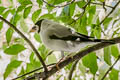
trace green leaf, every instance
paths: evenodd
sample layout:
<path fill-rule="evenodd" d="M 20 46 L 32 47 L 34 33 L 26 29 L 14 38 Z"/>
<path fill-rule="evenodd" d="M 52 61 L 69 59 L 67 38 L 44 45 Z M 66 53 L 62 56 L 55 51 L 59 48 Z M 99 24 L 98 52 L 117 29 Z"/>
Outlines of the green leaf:
<path fill-rule="evenodd" d="M 32 19 L 34 23 L 35 23 L 39 16 L 41 12 L 41 9 L 40 9 L 36 11 L 32 14 Z"/>
<path fill-rule="evenodd" d="M 31 0 L 18 0 L 18 1 L 21 5 L 25 5 L 32 4 Z"/>
<path fill-rule="evenodd" d="M 78 1 L 76 2 L 79 7 L 81 8 L 87 3 L 84 1 Z"/>
<path fill-rule="evenodd" d="M 27 25 L 24 21 L 24 19 L 21 19 L 20 22 L 20 26 L 23 32 L 27 33 L 28 31 L 28 26 Z"/>
<path fill-rule="evenodd" d="M 44 45 L 42 45 L 38 48 L 38 52 L 39 51 L 41 56 L 43 59 L 44 60 L 45 60 L 48 53 L 48 50 L 46 49 Z"/>
<path fill-rule="evenodd" d="M 104 61 L 109 65 L 111 65 L 111 51 L 110 47 L 105 47 L 104 50 Z"/>
<path fill-rule="evenodd" d="M 55 15 L 56 14 L 45 14 L 41 16 L 40 16 L 39 20 L 42 19 L 46 19 L 44 18 L 50 19 L 54 19 Z"/>
<path fill-rule="evenodd" d="M 87 67 L 88 68 L 90 68 L 90 72 L 93 74 L 95 74 L 96 73 L 98 69 L 97 62 L 97 58 L 95 54 L 95 52 L 93 52 L 89 54 L 82 58 L 82 61 L 83 65 Z"/>
<path fill-rule="evenodd" d="M 56 63 L 57 60 L 55 55 L 53 54 L 52 54 L 48 56 L 47 59 L 47 61 L 48 59 L 47 64 Z"/>
<path fill-rule="evenodd" d="M 19 76 L 23 75 L 24 73 L 25 75 L 25 71 L 23 67 L 22 66 L 21 72 L 20 70 Z M 17 80 L 24 80 L 25 78 L 25 76 L 24 76 L 19 79 Z"/>
<path fill-rule="evenodd" d="M 80 20 L 79 18 L 79 20 L 78 24 L 79 22 L 78 27 L 78 32 L 82 33 L 87 35 L 88 34 L 87 29 L 87 18 L 85 14 Z"/>
<path fill-rule="evenodd" d="M 21 16 L 16 13 L 15 13 L 13 17 L 11 19 L 11 23 L 15 25 L 16 27 L 17 22 L 20 20 Z"/>
<path fill-rule="evenodd" d="M 3 27 L 3 22 L 1 20 L 0 25 L 0 32 Z"/>
<path fill-rule="evenodd" d="M 89 12 L 88 21 L 88 23 L 89 25 L 93 23 L 93 18 L 95 14 L 96 10 L 96 6 L 91 6 L 88 12 Z"/>
<path fill-rule="evenodd" d="M 14 32 L 12 28 L 9 28 L 6 33 L 6 38 L 8 45 L 10 43 L 13 33 Z"/>
<path fill-rule="evenodd" d="M 3 17 L 6 18 L 10 12 L 10 10 L 8 10 L 3 13 Z"/>
<path fill-rule="evenodd" d="M 77 4 L 73 3 L 68 6 L 70 6 L 69 10 L 70 12 L 70 16 L 73 16 L 75 9 L 75 5 Z"/>
<path fill-rule="evenodd" d="M 34 61 L 34 53 L 32 52 L 29 59 L 30 59 L 30 62 L 33 63 Z"/>
<path fill-rule="evenodd" d="M 25 5 L 21 5 L 17 8 L 17 12 L 21 12 L 24 8 L 25 10 Z"/>
<path fill-rule="evenodd" d="M 4 13 L 3 12 L 6 8 L 2 6 L 0 6 L 0 14 Z"/>
<path fill-rule="evenodd" d="M 31 10 L 32 6 L 28 6 L 30 7 L 26 7 L 24 10 L 23 17 L 26 18 L 27 18 Z"/>
<path fill-rule="evenodd" d="M 41 42 L 40 35 L 37 33 L 35 33 L 34 36 L 35 40 L 39 42 L 40 44 Z"/>
<path fill-rule="evenodd" d="M 21 65 L 22 61 L 15 60 L 13 61 L 12 61 L 8 64 L 6 69 L 4 73 L 4 80 L 5 80 L 12 71 L 17 68 Z"/>
<path fill-rule="evenodd" d="M 119 71 L 115 69 L 112 69 L 109 75 L 110 79 L 111 80 L 120 80 L 118 79 L 119 77 Z"/>
<path fill-rule="evenodd" d="M 41 0 L 37 0 L 37 2 L 39 5 L 40 8 L 43 4 L 43 1 Z"/>
<path fill-rule="evenodd" d="M 115 56 L 113 57 L 118 58 L 119 54 L 119 50 L 117 46 L 118 45 L 112 45 L 111 48 L 111 52 L 112 56 Z"/>
<path fill-rule="evenodd" d="M 11 47 L 6 48 L 4 52 L 9 55 L 16 55 L 22 51 L 26 49 L 23 45 L 19 44 L 15 44 L 13 45 L 9 46 Z"/>
<path fill-rule="evenodd" d="M 106 30 L 109 24 L 112 19 L 112 17 L 108 17 L 108 19 L 107 17 L 103 23 L 104 27 L 105 31 Z"/>
<path fill-rule="evenodd" d="M 101 30 L 100 26 L 96 26 L 94 29 L 94 34 L 97 38 L 101 38 Z"/>

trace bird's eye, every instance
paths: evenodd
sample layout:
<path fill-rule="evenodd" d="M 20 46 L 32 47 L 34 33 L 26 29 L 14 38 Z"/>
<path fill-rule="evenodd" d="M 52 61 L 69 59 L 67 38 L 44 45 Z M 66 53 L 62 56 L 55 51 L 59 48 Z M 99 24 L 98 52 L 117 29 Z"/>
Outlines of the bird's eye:
<path fill-rule="evenodd" d="M 32 29 L 37 30 L 37 27 L 35 26 L 33 27 L 32 28 Z"/>

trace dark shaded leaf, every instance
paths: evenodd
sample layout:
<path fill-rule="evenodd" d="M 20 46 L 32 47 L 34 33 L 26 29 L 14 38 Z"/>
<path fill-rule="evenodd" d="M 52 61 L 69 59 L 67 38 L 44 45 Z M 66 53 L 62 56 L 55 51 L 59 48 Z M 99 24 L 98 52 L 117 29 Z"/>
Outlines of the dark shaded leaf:
<path fill-rule="evenodd" d="M 10 43 L 14 30 L 11 28 L 9 28 L 6 33 L 6 38 L 8 45 Z"/>
<path fill-rule="evenodd" d="M 104 61 L 109 65 L 111 65 L 111 51 L 110 47 L 105 47 L 104 50 Z"/>
<path fill-rule="evenodd" d="M 0 14 L 4 13 L 3 12 L 6 8 L 2 6 L 0 6 Z"/>
<path fill-rule="evenodd" d="M 112 19 L 112 17 L 107 17 L 109 18 L 105 19 L 104 23 L 103 21 L 104 29 L 106 30 L 109 24 Z"/>
<path fill-rule="evenodd" d="M 91 53 L 82 58 L 82 61 L 83 65 L 90 69 L 90 71 L 92 74 L 96 74 L 97 70 L 98 70 L 97 59 L 97 58 L 94 52 Z"/>
<path fill-rule="evenodd" d="M 10 10 L 8 10 L 3 13 L 3 17 L 6 18 L 10 12 Z"/>
<path fill-rule="evenodd" d="M 12 45 L 10 47 L 6 48 L 4 52 L 7 54 L 12 55 L 16 55 L 22 51 L 26 49 L 23 45 L 19 44 L 16 44 Z"/>
<path fill-rule="evenodd" d="M 4 73 L 4 79 L 6 79 L 11 72 L 15 69 L 19 67 L 21 65 L 22 61 L 21 61 L 16 60 L 12 61 L 8 64 L 6 69 Z"/>
<path fill-rule="evenodd" d="M 24 10 L 23 17 L 26 18 L 27 18 L 31 10 L 32 6 L 28 6 L 30 7 L 26 7 Z"/>

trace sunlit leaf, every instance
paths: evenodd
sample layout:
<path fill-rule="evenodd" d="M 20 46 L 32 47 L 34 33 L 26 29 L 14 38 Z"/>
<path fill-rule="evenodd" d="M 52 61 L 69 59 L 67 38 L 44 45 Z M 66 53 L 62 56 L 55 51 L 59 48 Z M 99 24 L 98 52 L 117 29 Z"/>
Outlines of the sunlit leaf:
<path fill-rule="evenodd" d="M 16 26 L 18 21 L 20 20 L 21 16 L 16 13 L 15 13 L 13 17 L 12 17 L 10 22 Z"/>
<path fill-rule="evenodd" d="M 36 11 L 32 14 L 32 19 L 34 23 L 35 23 L 39 16 L 41 12 L 41 9 L 40 9 Z"/>
<path fill-rule="evenodd" d="M 111 80 L 120 80 L 118 79 L 119 77 L 119 71 L 115 69 L 112 69 L 109 75 L 110 79 Z"/>
<path fill-rule="evenodd" d="M 78 1 L 76 2 L 79 7 L 82 8 L 84 6 L 86 2 L 84 1 Z"/>
<path fill-rule="evenodd" d="M 43 1 L 41 0 L 37 0 L 37 2 L 39 5 L 40 8 L 43 4 Z"/>
<path fill-rule="evenodd" d="M 94 52 L 91 53 L 82 58 L 82 61 L 83 65 L 90 69 L 90 71 L 93 75 L 94 74 L 97 72 L 98 68 L 97 62 L 97 58 Z"/>
<path fill-rule="evenodd" d="M 118 45 L 112 45 L 111 48 L 111 52 L 112 56 L 115 56 L 113 57 L 118 58 L 119 54 L 119 50 L 117 46 Z"/>
<path fill-rule="evenodd" d="M 110 47 L 105 47 L 104 50 L 104 61 L 109 65 L 111 65 L 111 51 Z"/>
<path fill-rule="evenodd" d="M 1 20 L 0 25 L 0 31 L 3 27 L 3 22 Z"/>
<path fill-rule="evenodd" d="M 32 4 L 31 0 L 17 0 L 21 5 L 25 5 Z"/>
<path fill-rule="evenodd" d="M 75 5 L 77 4 L 73 3 L 68 6 L 70 6 L 69 10 L 70 8 L 70 16 L 73 16 L 75 9 Z"/>
<path fill-rule="evenodd" d="M 8 45 L 10 43 L 13 33 L 14 32 L 12 28 L 9 28 L 6 33 L 6 38 Z"/>
<path fill-rule="evenodd" d="M 45 60 L 48 53 L 48 50 L 46 49 L 44 45 L 42 45 L 38 48 L 38 52 L 39 51 L 41 56 L 43 59 L 44 60 Z"/>
<path fill-rule="evenodd" d="M 23 17 L 26 18 L 27 18 L 31 10 L 32 6 L 28 6 L 30 7 L 26 7 L 24 10 Z"/>
<path fill-rule="evenodd" d="M 21 61 L 16 60 L 12 61 L 8 64 L 6 69 L 4 73 L 4 79 L 6 79 L 11 72 L 15 69 L 19 67 L 21 65 L 22 61 Z"/>
<path fill-rule="evenodd" d="M 93 22 L 93 18 L 95 14 L 96 10 L 96 6 L 91 6 L 89 9 L 89 13 L 88 20 L 88 24 L 94 23 Z"/>
<path fill-rule="evenodd" d="M 27 33 L 28 31 L 28 27 L 23 18 L 22 20 L 21 18 L 20 22 L 20 26 L 22 30 L 22 31 Z"/>
<path fill-rule="evenodd" d="M 23 45 L 19 44 L 16 44 L 12 45 L 10 47 L 6 48 L 4 52 L 7 54 L 12 55 L 16 55 L 22 51 L 26 49 Z"/>
<path fill-rule="evenodd" d="M 35 33 L 34 36 L 35 40 L 39 42 L 40 44 L 41 42 L 40 35 L 37 33 Z"/>

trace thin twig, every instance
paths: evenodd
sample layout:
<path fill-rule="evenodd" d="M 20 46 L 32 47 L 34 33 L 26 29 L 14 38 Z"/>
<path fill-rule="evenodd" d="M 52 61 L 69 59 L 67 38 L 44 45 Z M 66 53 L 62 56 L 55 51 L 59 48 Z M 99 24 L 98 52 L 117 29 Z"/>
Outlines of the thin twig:
<path fill-rule="evenodd" d="M 120 2 L 120 0 L 117 2 L 117 3 L 107 15 L 106 17 L 105 15 L 105 17 L 97 26 L 101 25 L 113 12 L 119 4 Z M 104 35 L 106 35 L 102 29 L 101 29 Z"/>
<path fill-rule="evenodd" d="M 92 2 L 90 3 L 98 5 L 103 5 L 102 3 L 98 3 Z M 113 7 L 108 5 L 104 5 L 104 6 L 111 8 L 113 8 Z"/>
<path fill-rule="evenodd" d="M 67 65 L 75 61 L 80 59 L 86 55 L 92 52 L 103 48 L 109 46 L 113 44 L 110 43 L 99 43 L 97 44 L 92 46 L 77 53 L 76 52 L 76 56 L 75 54 L 72 58 L 68 58 L 58 64 L 59 70 L 63 68 Z M 54 66 L 50 69 L 52 70 L 49 70 L 46 74 L 45 72 L 41 72 L 39 73 L 39 77 L 41 77 L 43 79 L 47 79 L 48 78 L 57 72 L 58 70 L 56 66 Z M 111 39 L 112 40 L 117 44 L 118 43 L 120 43 L 120 37 L 115 38 Z M 35 75 L 32 75 L 30 76 L 24 79 L 29 80 L 35 79 Z M 46 75 L 46 77 L 43 76 Z"/>
<path fill-rule="evenodd" d="M 11 80 L 16 80 L 17 79 L 25 76 L 37 71 L 41 69 L 43 69 L 43 67 L 39 67 L 41 68 L 38 68 L 29 72 L 19 76 Z M 53 64 L 46 65 L 47 67 L 57 64 L 55 63 L 51 63 Z"/>
<path fill-rule="evenodd" d="M 44 0 L 42 0 L 43 2 L 52 7 L 57 7 L 61 8 L 59 7 L 64 7 L 73 3 L 75 0 L 72 0 L 72 1 L 60 6 L 56 6 L 52 4 L 50 4 Z"/>
<path fill-rule="evenodd" d="M 104 79 L 107 75 L 112 69 L 118 61 L 120 58 L 120 54 L 117 59 L 111 67 L 110 65 L 110 67 L 104 75 L 101 80 L 105 80 Z"/>
<path fill-rule="evenodd" d="M 101 25 L 107 18 L 108 17 L 110 16 L 119 4 L 120 2 L 120 0 L 117 2 L 117 3 L 107 15 L 108 16 L 104 16 L 106 17 L 101 21 L 99 25 Z"/>
<path fill-rule="evenodd" d="M 79 61 L 80 60 L 76 60 L 72 66 L 72 67 L 68 76 L 68 80 L 72 80 L 72 76 L 77 64 Z"/>
<path fill-rule="evenodd" d="M 82 7 L 83 11 L 80 15 L 80 17 L 79 17 L 75 20 L 72 21 L 69 25 L 70 25 L 75 22 L 79 19 L 82 18 L 86 10 L 87 5 L 89 5 L 91 1 L 92 0 L 90 0 Z"/>
<path fill-rule="evenodd" d="M 24 38 L 24 40 L 28 43 L 35 53 L 38 58 L 42 64 L 44 68 L 45 71 L 47 72 L 48 71 L 46 65 L 43 60 L 39 53 L 30 40 L 20 31 L 19 32 L 19 28 L 18 30 L 17 27 L 12 24 L 8 21 L 2 17 L 0 15 L 0 19 L 6 23 L 11 27 L 23 38 Z"/>

